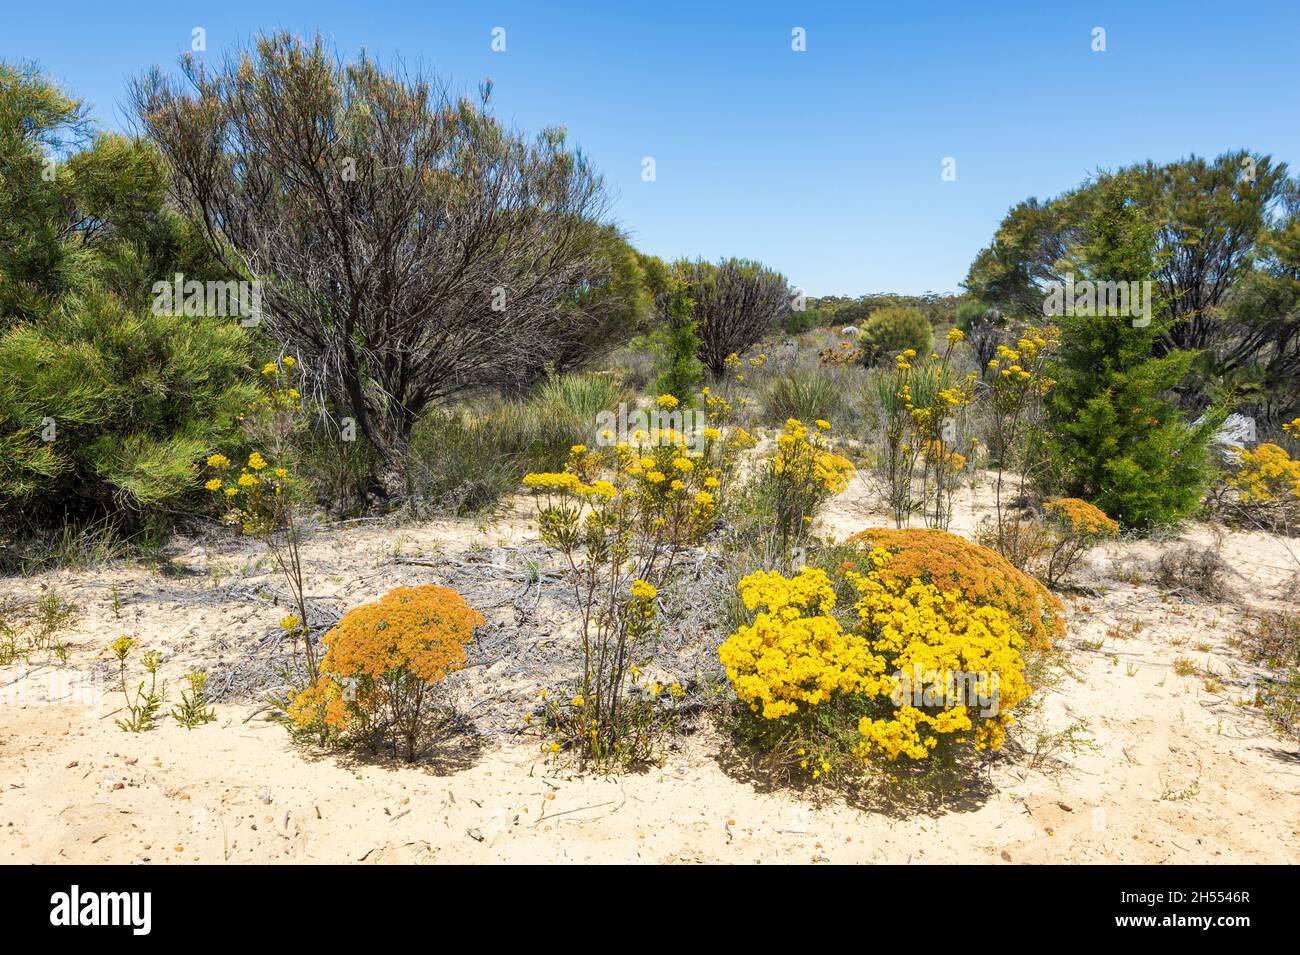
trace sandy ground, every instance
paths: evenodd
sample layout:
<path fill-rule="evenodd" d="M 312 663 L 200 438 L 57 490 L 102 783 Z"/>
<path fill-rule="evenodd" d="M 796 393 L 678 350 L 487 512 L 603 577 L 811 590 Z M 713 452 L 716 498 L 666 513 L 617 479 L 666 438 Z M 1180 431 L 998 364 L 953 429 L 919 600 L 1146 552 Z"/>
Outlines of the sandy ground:
<path fill-rule="evenodd" d="M 0 669 L 0 861 L 13 863 L 440 862 L 1034 863 L 1292 862 L 1300 849 L 1300 749 L 1275 737 L 1245 699 L 1252 673 L 1231 645 L 1248 609 L 1277 604 L 1299 566 L 1297 543 L 1261 534 L 1228 533 L 1220 543 L 1233 572 L 1233 600 L 1211 604 L 1163 594 L 1140 572 L 1146 561 L 1179 541 L 1119 543 L 1089 557 L 1092 592 L 1071 598 L 1065 669 L 1024 722 L 1019 750 L 994 763 L 983 789 L 941 809 L 905 813 L 762 787 L 729 764 L 727 743 L 707 723 L 669 752 L 662 768 L 614 778 L 580 777 L 543 757 L 535 741 L 507 727 L 542 683 L 535 672 L 484 659 L 478 674 L 492 696 L 463 701 L 472 714 L 484 713 L 482 734 L 434 763 L 410 765 L 301 748 L 249 697 L 217 704 L 218 721 L 189 732 L 167 720 L 151 734 L 125 734 L 113 724 L 120 697 L 105 683 L 108 642 L 122 632 L 164 652 L 174 698 L 183 672 L 194 665 L 230 671 L 286 611 L 273 603 L 276 581 L 254 548 L 234 542 L 223 548 L 179 544 L 179 577 L 132 565 L 0 581 L 0 594 L 26 600 L 52 590 L 80 606 L 67 665 L 39 662 Z M 321 531 L 307 550 L 315 593 L 343 610 L 403 582 L 438 581 L 441 557 L 536 545 L 524 511 L 493 522 L 443 521 L 396 529 L 361 523 Z M 832 505 L 823 530 L 838 537 L 883 522 L 860 481 Z M 952 530 L 969 535 L 987 508 L 987 485 L 961 500 Z M 564 627 L 538 634 L 537 651 L 566 644 Z M 1211 529 L 1193 525 L 1181 540 L 1210 541 Z M 1201 674 L 1179 677 L 1172 664 L 1192 660 Z M 519 614 L 517 598 L 498 613 Z M 1075 727 L 1073 747 L 1060 733 Z"/>

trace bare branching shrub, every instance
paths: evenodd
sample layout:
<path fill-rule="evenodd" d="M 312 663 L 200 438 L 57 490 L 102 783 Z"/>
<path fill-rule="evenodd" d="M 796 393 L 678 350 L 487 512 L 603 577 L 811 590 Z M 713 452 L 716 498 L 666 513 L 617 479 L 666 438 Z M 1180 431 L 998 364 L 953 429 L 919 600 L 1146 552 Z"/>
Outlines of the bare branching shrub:
<path fill-rule="evenodd" d="M 1225 600 L 1232 592 L 1227 580 L 1231 569 L 1223 558 L 1217 545 L 1203 546 L 1187 544 L 1164 551 L 1156 560 L 1153 567 L 1155 581 L 1160 587 L 1207 600 Z"/>
<path fill-rule="evenodd" d="M 488 112 L 489 85 L 478 100 L 455 96 L 434 78 L 384 70 L 365 54 L 350 63 L 338 59 L 318 36 L 308 41 L 274 33 L 214 70 L 192 55 L 182 59 L 183 84 L 155 70 L 132 86 L 135 110 L 171 169 L 178 200 L 197 213 L 212 249 L 235 275 L 262 283 L 262 317 L 271 334 L 297 351 L 312 370 L 311 387 L 349 413 L 392 471 L 422 410 L 437 399 L 488 381 L 510 384 L 535 375 L 548 362 L 560 362 L 607 316 L 608 296 L 592 296 L 618 271 L 609 253 L 602 182 L 556 127 L 529 139 L 505 126 Z"/>
<path fill-rule="evenodd" d="M 728 356 L 742 354 L 790 311 L 790 289 L 784 276 L 753 261 L 730 258 L 717 265 L 701 261 L 676 263 L 673 270 L 686 282 L 688 294 L 695 306 L 696 333 L 700 340 L 699 360 L 715 375 L 723 374 Z"/>

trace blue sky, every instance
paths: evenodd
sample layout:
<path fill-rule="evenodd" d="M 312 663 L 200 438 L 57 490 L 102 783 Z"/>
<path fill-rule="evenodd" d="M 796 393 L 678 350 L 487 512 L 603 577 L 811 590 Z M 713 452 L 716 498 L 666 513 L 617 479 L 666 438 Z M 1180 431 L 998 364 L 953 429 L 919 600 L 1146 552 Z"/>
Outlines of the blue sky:
<path fill-rule="evenodd" d="M 1300 9 L 1295 2 L 953 3 L 675 3 L 575 3 L 307 2 L 101 3 L 6 3 L 0 23 L 0 58 L 34 60 L 90 105 L 102 126 L 123 128 L 125 81 L 150 65 L 173 66 L 196 26 L 205 28 L 210 57 L 265 29 L 320 30 L 347 53 L 366 46 L 374 55 L 436 70 L 466 90 L 491 76 L 496 113 L 525 129 L 562 124 L 606 177 L 616 218 L 641 249 L 666 257 L 736 255 L 761 259 L 813 295 L 957 290 L 970 261 L 1014 201 L 1063 192 L 1097 168 L 1247 147 L 1300 167 Z M 792 28 L 806 28 L 807 52 L 791 51 Z M 491 30 L 505 27 L 506 52 L 491 51 Z M 1091 51 L 1093 27 L 1106 29 L 1106 52 Z M 642 182 L 642 158 L 655 158 L 657 181 Z M 956 181 L 940 178 L 944 157 L 956 159 Z"/>

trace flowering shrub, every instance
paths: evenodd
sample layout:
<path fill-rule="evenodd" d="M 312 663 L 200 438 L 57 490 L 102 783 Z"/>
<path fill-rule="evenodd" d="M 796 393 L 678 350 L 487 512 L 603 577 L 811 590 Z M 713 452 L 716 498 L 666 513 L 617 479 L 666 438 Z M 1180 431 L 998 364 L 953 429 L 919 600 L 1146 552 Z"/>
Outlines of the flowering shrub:
<path fill-rule="evenodd" d="M 450 673 L 463 668 L 466 658 L 464 645 L 471 640 L 473 629 L 485 620 L 452 589 L 428 585 L 397 588 L 376 602 L 360 606 L 348 612 L 324 638 L 326 652 L 317 681 L 296 695 L 289 709 L 289 716 L 298 728 L 320 728 L 361 739 L 388 738 L 395 751 L 404 745 L 406 760 L 413 760 L 427 727 L 433 688 Z"/>
<path fill-rule="evenodd" d="M 842 725 L 851 720 L 858 735 L 850 751 L 863 760 L 881 756 L 891 762 L 901 756 L 920 761 L 938 752 L 946 760 L 962 745 L 974 751 L 999 749 L 1013 717 L 1012 710 L 1029 695 L 1021 652 L 1024 642 L 1015 620 L 1001 608 L 972 601 L 956 590 L 942 591 L 932 583 L 895 574 L 889 551 L 875 547 L 865 555 L 861 571 L 845 570 L 842 576 L 857 597 L 847 626 L 836 614 L 836 590 L 825 571 L 805 568 L 789 579 L 777 573 L 758 572 L 741 581 L 739 590 L 747 608 L 760 610 L 752 625 L 739 626 L 718 652 L 734 691 L 754 722 L 774 724 L 777 730 L 750 729 L 751 739 L 792 746 L 800 766 L 816 780 L 835 768 L 834 760 L 844 751 Z M 963 693 L 958 677 L 970 676 Z"/>
<path fill-rule="evenodd" d="M 790 418 L 786 423 L 768 463 L 767 477 L 772 491 L 777 534 L 783 551 L 802 542 L 817 513 L 830 498 L 843 492 L 855 471 L 853 463 L 832 450 L 827 436 L 831 427 L 829 422 L 819 419 L 811 429 L 798 419 Z"/>
<path fill-rule="evenodd" d="M 1293 460 L 1284 448 L 1272 443 L 1262 443 L 1253 451 L 1245 449 L 1238 450 L 1240 465 L 1238 472 L 1229 478 L 1229 484 L 1238 489 L 1242 502 L 1272 502 L 1279 499 L 1300 498 L 1300 461 Z"/>
<path fill-rule="evenodd" d="M 1237 472 L 1226 479 L 1227 486 L 1236 491 L 1235 509 L 1238 515 L 1247 519 L 1252 523 L 1278 532 L 1293 526 L 1300 511 L 1300 460 L 1293 459 L 1283 447 L 1270 443 L 1262 443 L 1253 450 L 1238 449 L 1239 466 Z M 1287 434 L 1300 433 L 1300 419 L 1283 425 Z"/>
<path fill-rule="evenodd" d="M 946 527 L 951 521 L 952 493 L 967 464 L 967 457 L 959 448 L 970 450 L 973 444 L 962 445 L 965 411 L 973 399 L 976 376 L 972 374 L 959 378 L 952 368 L 953 349 L 965 338 L 960 330 L 953 329 L 947 335 L 945 352 L 922 356 L 913 348 L 897 353 L 893 367 L 873 379 L 884 416 L 883 447 L 876 468 L 886 501 L 898 528 L 908 525 L 914 512 L 920 511 L 928 526 Z"/>
<path fill-rule="evenodd" d="M 1047 561 L 1042 574 L 1049 585 L 1054 585 L 1064 578 L 1089 549 L 1101 541 L 1116 536 L 1119 531 L 1119 524 L 1094 505 L 1077 498 L 1062 498 L 1048 501 L 1044 504 L 1050 536 Z"/>
<path fill-rule="evenodd" d="M 826 701 L 835 693 L 875 692 L 883 666 L 863 642 L 844 632 L 837 620 L 828 614 L 836 603 L 834 588 L 824 571 L 805 568 L 790 579 L 776 572 L 757 572 L 743 579 L 738 588 L 742 601 L 749 611 L 761 608 L 752 625 L 742 626 L 721 645 L 718 653 L 738 697 L 764 719 L 777 719 Z"/>
<path fill-rule="evenodd" d="M 755 446 L 756 440 L 746 430 L 735 423 L 735 402 L 748 403 L 748 396 L 729 397 L 726 391 L 716 392 L 707 386 L 702 389 L 701 395 L 708 426 L 702 431 L 705 442 L 703 459 L 712 470 L 712 475 L 719 483 L 713 490 L 720 510 L 737 471 L 737 459 L 740 453 Z M 767 360 L 763 354 L 749 360 L 754 367 L 760 367 Z"/>
<path fill-rule="evenodd" d="M 284 462 L 289 456 L 288 444 L 294 429 L 294 417 L 301 408 L 301 395 L 293 383 L 299 368 L 292 355 L 266 364 L 262 370 L 268 390 L 250 406 L 251 414 L 244 423 L 247 431 L 265 441 L 270 460 L 260 451 L 253 451 L 235 476 L 232 462 L 225 454 L 213 453 L 206 461 L 211 476 L 203 486 L 216 496 L 228 523 L 238 525 L 244 534 L 264 542 L 288 584 L 298 612 L 296 626 L 288 633 L 296 647 L 300 641 L 303 649 L 303 673 L 292 675 L 295 685 L 314 685 L 320 672 L 307 622 L 305 584 L 299 550 L 301 534 L 295 513 L 301 496 L 299 485 Z"/>
<path fill-rule="evenodd" d="M 995 357 L 987 363 L 986 376 L 990 391 L 991 430 L 989 436 L 990 454 L 994 470 L 995 525 L 991 540 L 993 548 L 1022 570 L 1039 548 L 1039 529 L 1027 513 L 1009 510 L 1004 501 L 1008 476 L 1016 477 L 1014 497 L 1021 496 L 1046 458 L 1042 429 L 1044 399 L 1055 383 L 1045 372 L 1058 344 L 1060 332 L 1054 327 L 1027 327 L 1014 348 L 998 344 Z"/>
<path fill-rule="evenodd" d="M 601 767 L 650 759 L 665 726 L 663 702 L 672 710 L 680 696 L 643 691 L 637 678 L 658 625 L 657 596 L 671 579 L 684 552 L 700 543 L 713 526 L 734 453 L 744 439 L 733 430 L 711 427 L 705 431 L 702 451 L 690 451 L 685 434 L 669 429 L 633 433 L 631 441 L 597 449 L 575 444 L 564 471 L 527 474 L 523 483 L 534 491 L 541 540 L 562 554 L 582 614 L 580 634 L 585 662 L 581 682 L 569 692 L 545 696 L 546 728 L 554 734 L 550 750 L 573 749 L 581 761 Z M 721 424 L 728 407 L 724 399 L 705 394 L 706 410 Z M 657 403 L 668 410 L 676 406 L 676 397 L 663 394 Z"/>
<path fill-rule="evenodd" d="M 871 548 L 881 548 L 892 554 L 890 572 L 903 579 L 919 578 L 946 591 L 955 589 L 970 601 L 1005 611 L 1015 622 L 1031 649 L 1045 649 L 1064 635 L 1063 605 L 1043 584 L 1013 566 L 997 552 L 945 531 L 934 529 L 870 528 L 850 537 L 848 542 Z"/>
<path fill-rule="evenodd" d="M 867 556 L 871 567 L 866 574 L 847 573 L 860 597 L 856 606 L 862 631 L 872 635 L 871 648 L 885 660 L 892 710 L 882 717 L 863 716 L 858 728 L 864 739 L 859 753 L 863 755 L 882 753 L 891 761 L 901 755 L 920 760 L 944 744 L 969 744 L 976 750 L 998 750 L 1014 717 L 1012 710 L 1031 693 L 1023 674 L 1022 638 L 1012 617 L 1000 608 L 974 602 L 954 591 L 946 591 L 915 578 L 906 581 L 885 572 L 891 560 L 888 552 L 877 548 Z M 949 692 L 947 681 L 955 673 L 973 674 L 978 682 L 967 693 Z"/>

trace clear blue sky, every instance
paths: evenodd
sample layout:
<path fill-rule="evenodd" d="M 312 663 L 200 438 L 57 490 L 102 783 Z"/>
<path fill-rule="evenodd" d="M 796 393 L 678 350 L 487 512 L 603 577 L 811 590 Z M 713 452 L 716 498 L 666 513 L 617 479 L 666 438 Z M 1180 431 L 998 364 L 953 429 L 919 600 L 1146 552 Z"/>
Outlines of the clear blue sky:
<path fill-rule="evenodd" d="M 122 128 L 125 81 L 152 64 L 171 67 L 201 25 L 212 56 L 265 29 L 321 30 L 347 53 L 365 46 L 377 56 L 435 69 L 468 90 L 490 75 L 498 114 L 526 130 L 561 123 L 607 178 L 615 217 L 641 249 L 666 257 L 737 255 L 761 259 L 813 294 L 957 290 L 971 260 L 1011 204 L 1030 195 L 1050 196 L 1077 184 L 1094 168 L 1245 147 L 1300 166 L 1300 4 L 1290 2 L 970 2 L 813 3 L 793 2 L 504 3 L 382 2 L 6 2 L 0 14 L 0 59 L 33 59 L 91 105 L 103 126 Z M 807 52 L 791 51 L 791 29 L 807 30 Z M 644 156 L 656 159 L 657 182 L 640 179 Z M 491 30 L 506 28 L 506 52 L 491 51 Z M 941 162 L 956 158 L 957 181 L 941 181 Z M 1106 29 L 1106 52 L 1091 51 L 1091 31 Z"/>

